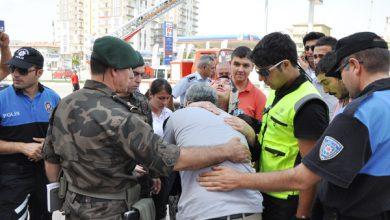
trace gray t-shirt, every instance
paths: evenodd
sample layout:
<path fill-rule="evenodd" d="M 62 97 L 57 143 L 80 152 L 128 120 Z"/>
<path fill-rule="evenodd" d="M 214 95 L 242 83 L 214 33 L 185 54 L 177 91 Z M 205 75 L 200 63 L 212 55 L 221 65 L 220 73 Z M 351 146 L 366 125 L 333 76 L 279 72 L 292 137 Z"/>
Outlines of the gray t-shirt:
<path fill-rule="evenodd" d="M 262 194 L 258 191 L 242 189 L 226 192 L 211 192 L 200 186 L 196 179 L 199 174 L 211 170 L 210 167 L 198 170 L 190 171 L 180 171 L 182 190 L 182 194 L 179 201 L 177 219 L 193 220 L 206 219 L 241 213 L 262 213 Z M 225 143 L 234 137 L 239 137 L 244 144 L 247 145 L 246 139 L 243 135 L 224 123 L 223 119 L 231 116 L 224 112 L 220 115 L 216 115 L 204 109 L 196 107 L 188 107 L 176 111 L 172 114 L 166 125 L 164 132 L 164 140 L 169 143 L 176 144 L 183 147 L 188 146 L 210 146 Z M 255 171 L 249 163 L 233 163 L 228 160 L 220 164 L 220 165 L 232 168 L 241 172 L 254 173 Z"/>

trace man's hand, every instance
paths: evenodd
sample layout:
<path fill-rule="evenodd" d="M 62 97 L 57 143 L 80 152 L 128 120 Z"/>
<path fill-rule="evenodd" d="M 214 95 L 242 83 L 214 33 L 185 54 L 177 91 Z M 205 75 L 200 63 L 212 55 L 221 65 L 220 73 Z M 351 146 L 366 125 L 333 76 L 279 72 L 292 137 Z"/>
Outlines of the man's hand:
<path fill-rule="evenodd" d="M 136 165 L 136 167 L 134 169 L 136 177 L 141 177 L 148 173 L 142 166 L 138 165 Z"/>
<path fill-rule="evenodd" d="M 9 47 L 10 39 L 9 41 L 9 36 L 5 33 L 4 32 L 0 32 L 0 47 L 3 48 Z"/>
<path fill-rule="evenodd" d="M 200 107 L 205 109 L 217 115 L 221 114 L 220 113 L 220 111 L 213 103 L 206 101 L 202 101 L 198 102 L 194 102 L 188 105 L 190 107 Z"/>
<path fill-rule="evenodd" d="M 152 179 L 153 183 L 153 186 L 151 188 L 151 193 L 154 194 L 158 194 L 160 192 L 161 188 L 161 180 L 158 178 L 154 178 Z"/>
<path fill-rule="evenodd" d="M 236 137 L 235 137 L 231 139 L 226 144 L 225 150 L 229 152 L 229 156 L 228 159 L 232 162 L 236 163 L 245 162 L 250 162 L 251 156 L 251 154 L 247 146 L 243 145 L 240 141 L 240 138 Z"/>
<path fill-rule="evenodd" d="M 28 157 L 30 161 L 32 161 L 36 162 L 42 159 L 42 149 L 45 138 L 33 138 L 34 142 L 35 141 L 37 142 L 29 143 L 25 143 L 22 148 L 21 151 L 22 153 Z"/>
<path fill-rule="evenodd" d="M 222 166 L 212 167 L 212 171 L 200 174 L 198 178 L 197 179 L 199 183 L 202 187 L 204 187 L 209 191 L 230 191 L 239 188 L 239 182 L 241 178 L 239 177 L 243 174 L 230 168 L 224 167 Z"/>
<path fill-rule="evenodd" d="M 253 133 L 254 135 L 254 132 L 252 128 L 250 127 L 248 123 L 247 123 L 243 120 L 242 119 L 235 116 L 231 116 L 233 117 L 228 117 L 224 118 L 224 122 L 232 127 L 232 128 L 246 136 L 248 136 L 252 134 Z"/>
<path fill-rule="evenodd" d="M 309 66 L 309 62 L 308 62 L 305 57 L 305 53 L 302 54 L 302 55 L 298 57 L 298 62 L 301 67 L 306 71 L 308 70 L 310 65 Z"/>

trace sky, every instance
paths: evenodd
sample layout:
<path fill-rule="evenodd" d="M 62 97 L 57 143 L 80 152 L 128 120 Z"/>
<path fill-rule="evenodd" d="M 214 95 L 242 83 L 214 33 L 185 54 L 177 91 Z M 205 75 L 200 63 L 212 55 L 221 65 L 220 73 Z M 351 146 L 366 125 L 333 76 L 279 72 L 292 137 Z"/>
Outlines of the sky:
<path fill-rule="evenodd" d="M 382 36 L 385 29 L 385 17 L 390 17 L 390 0 L 327 0 L 323 0 L 323 4 L 315 7 L 315 11 L 314 22 L 328 25 L 332 28 L 331 35 L 338 38 L 360 31 L 373 31 Z M 247 33 L 263 35 L 265 30 L 265 0 L 200 0 L 198 30 L 198 34 L 238 34 Z M 0 0 L 0 20 L 5 20 L 5 28 L 12 40 L 35 41 L 52 41 L 53 37 L 52 22 L 55 18 L 56 14 L 56 4 L 57 0 Z M 268 33 L 275 31 L 283 31 L 298 23 L 306 23 L 308 19 L 309 4 L 309 0 L 268 0 Z M 371 26 L 369 21 L 371 16 Z"/>

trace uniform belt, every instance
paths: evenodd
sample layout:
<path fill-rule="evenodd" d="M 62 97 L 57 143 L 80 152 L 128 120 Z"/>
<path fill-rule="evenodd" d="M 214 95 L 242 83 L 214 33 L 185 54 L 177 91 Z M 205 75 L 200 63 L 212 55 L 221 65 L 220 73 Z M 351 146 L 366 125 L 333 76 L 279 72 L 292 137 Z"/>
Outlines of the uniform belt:
<path fill-rule="evenodd" d="M 80 203 L 100 202 L 104 202 L 113 201 L 111 200 L 105 199 L 92 197 L 83 195 L 76 193 L 75 200 L 76 201 Z"/>
<path fill-rule="evenodd" d="M 238 219 L 246 217 L 253 215 L 255 214 L 253 213 L 242 213 L 238 214 L 235 214 L 227 216 L 220 217 L 209 219 L 207 220 L 229 220 Z"/>
<path fill-rule="evenodd" d="M 77 194 L 80 194 L 89 197 L 104 199 L 115 200 L 126 200 L 126 192 L 112 193 L 95 193 L 86 191 L 75 186 L 70 184 L 68 184 L 68 190 Z"/>
<path fill-rule="evenodd" d="M 21 174 L 30 173 L 34 172 L 34 168 L 32 163 L 30 166 L 26 165 L 22 165 L 17 163 L 1 163 L 0 166 L 0 174 L 5 175 L 16 175 Z"/>

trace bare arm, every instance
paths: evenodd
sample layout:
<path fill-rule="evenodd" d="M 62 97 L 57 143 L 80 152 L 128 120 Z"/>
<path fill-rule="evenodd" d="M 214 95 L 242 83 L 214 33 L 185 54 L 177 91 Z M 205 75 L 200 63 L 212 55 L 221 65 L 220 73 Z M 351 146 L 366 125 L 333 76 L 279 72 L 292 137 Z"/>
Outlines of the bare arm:
<path fill-rule="evenodd" d="M 34 161 L 38 161 L 38 160 L 42 159 L 42 148 L 44 140 L 43 138 L 32 138 L 37 142 L 30 143 L 16 142 L 12 142 L 1 140 L 0 141 L 0 154 L 8 154 L 21 153 L 25 155 L 30 159 Z"/>
<path fill-rule="evenodd" d="M 299 217 L 305 216 L 306 217 L 311 216 L 311 211 L 312 205 L 316 191 L 316 189 L 315 184 L 314 186 L 309 188 L 305 190 L 300 190 L 298 207 L 297 210 L 296 216 Z M 298 143 L 300 154 L 302 158 L 308 154 L 312 149 L 316 142 L 317 141 L 310 140 L 298 139 Z"/>
<path fill-rule="evenodd" d="M 295 168 L 282 171 L 263 173 L 241 173 L 230 168 L 224 167 L 214 167 L 213 171 L 201 174 L 198 179 L 200 185 L 211 191 L 228 191 L 239 188 L 246 189 L 254 189 L 269 192 L 295 190 L 306 190 L 314 186 L 321 178 L 310 170 L 302 163 Z"/>
<path fill-rule="evenodd" d="M 51 182 L 58 182 L 58 178 L 60 171 L 60 166 L 59 164 L 55 164 L 47 161 L 45 161 L 45 167 L 46 175 L 50 183 Z"/>
<path fill-rule="evenodd" d="M 174 170 L 193 170 L 211 166 L 217 164 L 221 163 L 224 161 L 229 160 L 233 162 L 239 162 L 246 161 L 250 157 L 250 153 L 247 147 L 241 144 L 239 138 L 232 138 L 230 141 L 224 144 L 211 147 L 204 147 L 200 148 L 192 147 L 180 148 L 180 156 L 177 162 L 174 167 Z"/>
<path fill-rule="evenodd" d="M 0 68 L 0 81 L 7 77 L 9 73 L 8 66 L 9 65 L 5 64 L 6 62 L 12 58 L 11 52 L 9 46 L 9 42 L 10 42 L 9 38 L 7 34 L 3 32 L 0 32 L 0 51 L 1 55 Z"/>

